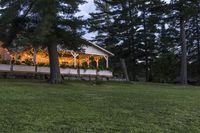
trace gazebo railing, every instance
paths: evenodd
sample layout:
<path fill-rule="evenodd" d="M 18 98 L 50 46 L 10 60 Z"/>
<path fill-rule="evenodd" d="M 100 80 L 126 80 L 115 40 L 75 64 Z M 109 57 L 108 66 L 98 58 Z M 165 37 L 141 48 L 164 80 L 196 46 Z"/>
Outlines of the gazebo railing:
<path fill-rule="evenodd" d="M 41 73 L 48 74 L 50 73 L 50 69 L 49 67 L 41 66 L 37 66 L 37 70 L 35 67 L 36 66 L 20 65 L 14 65 L 4 64 L 0 64 L 0 71 L 7 72 L 14 72 L 12 71 L 16 72 L 37 73 Z M 83 69 L 69 68 L 60 68 L 61 74 L 66 75 L 81 75 L 85 76 L 83 75 L 92 76 L 97 76 L 112 77 L 113 75 L 112 71 L 106 70 L 87 69 Z"/>

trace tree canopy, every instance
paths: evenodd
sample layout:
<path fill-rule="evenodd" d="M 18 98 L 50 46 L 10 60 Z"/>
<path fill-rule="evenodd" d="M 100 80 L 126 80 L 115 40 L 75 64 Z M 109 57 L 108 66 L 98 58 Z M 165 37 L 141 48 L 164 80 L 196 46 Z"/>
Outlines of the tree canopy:
<path fill-rule="evenodd" d="M 6 46 L 10 46 L 18 40 L 23 46 L 28 45 L 48 47 L 50 62 L 51 77 L 50 80 L 51 83 L 61 82 L 57 50 L 57 45 L 64 47 L 64 48 L 77 49 L 83 40 L 80 36 L 83 34 L 82 29 L 83 24 L 84 26 L 84 21 L 79 17 L 75 17 L 75 13 L 79 11 L 78 6 L 86 2 L 83 0 L 19 0 L 21 1 L 15 0 L 2 0 L 0 3 L 1 10 L 0 11 L 1 16 L 0 17 L 0 40 L 2 40 Z"/>
<path fill-rule="evenodd" d="M 199 74 L 194 75 L 194 72 L 187 74 L 188 70 L 195 64 L 199 64 L 199 47 L 200 43 L 199 38 L 199 30 L 200 22 L 199 20 L 200 10 L 199 6 L 200 2 L 196 0 L 172 0 L 168 3 L 162 0 L 151 0 L 147 1 L 143 0 L 139 1 L 135 0 L 129 1 L 131 0 L 95 0 L 97 12 L 91 14 L 91 18 L 89 21 L 90 31 L 99 31 L 94 41 L 96 41 L 106 45 L 105 47 L 110 48 L 118 56 L 115 58 L 125 58 L 130 79 L 137 80 L 141 77 L 145 77 L 146 81 L 173 82 L 180 77 L 182 83 L 186 84 L 188 80 L 187 76 L 199 79 Z M 164 70 L 160 70 L 158 75 L 158 69 L 165 63 Z M 199 66 L 192 70 L 199 71 Z M 161 81 L 161 75 L 167 75 L 162 77 Z M 186 68 L 188 64 L 190 68 Z M 177 68 L 173 70 L 170 68 Z"/>

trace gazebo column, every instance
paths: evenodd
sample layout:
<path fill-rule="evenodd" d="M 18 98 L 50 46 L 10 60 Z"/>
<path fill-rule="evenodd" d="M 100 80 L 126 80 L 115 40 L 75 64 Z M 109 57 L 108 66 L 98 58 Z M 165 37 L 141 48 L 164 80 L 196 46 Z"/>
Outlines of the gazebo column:
<path fill-rule="evenodd" d="M 95 61 L 96 63 L 96 67 L 99 68 L 99 59 L 96 59 Z"/>
<path fill-rule="evenodd" d="M 19 56 L 17 52 L 15 54 L 15 62 L 16 64 L 19 60 L 18 59 Z"/>
<path fill-rule="evenodd" d="M 90 65 L 90 57 L 88 57 L 86 63 L 87 61 L 88 68 Z"/>
<path fill-rule="evenodd" d="M 80 55 L 75 52 L 71 51 L 71 53 L 74 59 L 74 67 L 78 66 L 77 65 L 77 63 L 76 58 Z"/>
<path fill-rule="evenodd" d="M 2 60 L 5 60 L 5 49 L 3 49 L 2 58 Z"/>
<path fill-rule="evenodd" d="M 109 68 L 109 60 L 108 56 L 104 56 L 104 57 L 106 61 L 106 68 Z"/>
<path fill-rule="evenodd" d="M 36 59 L 37 61 L 36 56 L 37 52 L 35 48 L 34 49 L 33 48 L 34 52 L 33 58 L 34 66 L 36 66 Z"/>
<path fill-rule="evenodd" d="M 100 57 L 96 57 L 98 58 L 94 58 L 94 59 L 96 63 L 96 68 L 99 68 L 99 63 Z"/>
<path fill-rule="evenodd" d="M 36 48 L 33 48 L 34 51 L 33 60 L 35 68 L 35 72 L 37 72 L 37 52 Z"/>

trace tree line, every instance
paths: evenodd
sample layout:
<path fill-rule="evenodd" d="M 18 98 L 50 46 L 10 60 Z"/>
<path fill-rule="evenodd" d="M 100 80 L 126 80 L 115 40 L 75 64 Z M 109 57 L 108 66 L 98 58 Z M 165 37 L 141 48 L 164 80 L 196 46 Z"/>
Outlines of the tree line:
<path fill-rule="evenodd" d="M 57 48 L 58 45 L 62 47 L 74 50 L 78 50 L 80 44 L 88 43 L 80 37 L 84 34 L 83 28 L 88 28 L 89 32 L 97 32 L 97 36 L 92 40 L 111 51 L 116 55 L 111 62 L 113 66 L 114 73 L 119 74 L 121 71 L 119 59 L 124 59 L 129 79 L 135 81 L 139 80 L 144 77 L 147 82 L 151 81 L 156 82 L 174 82 L 177 78 L 182 84 L 186 84 L 191 79 L 200 79 L 200 0 L 172 0 L 168 2 L 161 0 L 94 0 L 97 12 L 89 14 L 92 16 L 87 20 L 75 15 L 79 10 L 79 5 L 84 4 L 85 0 L 0 0 L 0 39 L 4 44 L 5 47 L 21 46 L 25 47 L 30 45 L 33 47 L 48 47 L 50 66 L 50 83 L 58 83 L 62 82 L 59 66 Z"/>
<path fill-rule="evenodd" d="M 91 17 L 88 21 L 89 23 L 89 31 L 93 32 L 97 31 L 97 35 L 94 39 L 94 41 L 98 42 L 114 52 L 116 56 L 114 60 L 119 60 L 119 58 L 125 59 L 128 73 L 131 80 L 136 81 L 141 77 L 145 77 L 145 81 L 164 82 L 173 82 L 177 81 L 186 84 L 191 81 L 200 79 L 200 0 L 172 0 L 168 2 L 161 0 L 94 0 L 97 12 L 91 13 Z M 115 71 L 121 71 L 116 66 Z"/>

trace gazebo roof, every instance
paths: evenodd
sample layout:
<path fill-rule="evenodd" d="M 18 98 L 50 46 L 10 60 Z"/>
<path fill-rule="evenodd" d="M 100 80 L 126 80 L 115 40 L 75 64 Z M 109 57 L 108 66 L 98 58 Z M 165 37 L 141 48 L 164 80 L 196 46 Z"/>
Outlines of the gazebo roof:
<path fill-rule="evenodd" d="M 104 53 L 109 56 L 114 56 L 114 54 L 109 51 L 94 43 L 83 38 L 84 40 L 88 42 L 86 46 L 86 50 L 88 47 L 89 46 L 90 46 L 103 53 Z M 21 51 L 24 50 L 30 47 L 25 47 L 17 50 Z M 14 49 L 10 48 L 9 51 L 11 52 L 16 51 Z M 4 45 L 3 44 L 0 40 L 0 46 Z"/>
<path fill-rule="evenodd" d="M 114 54 L 107 50 L 94 43 L 90 41 L 88 41 L 90 45 L 91 45 L 100 50 L 106 53 L 110 56 L 114 56 Z"/>

